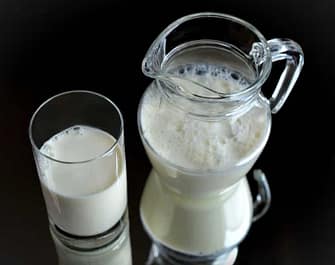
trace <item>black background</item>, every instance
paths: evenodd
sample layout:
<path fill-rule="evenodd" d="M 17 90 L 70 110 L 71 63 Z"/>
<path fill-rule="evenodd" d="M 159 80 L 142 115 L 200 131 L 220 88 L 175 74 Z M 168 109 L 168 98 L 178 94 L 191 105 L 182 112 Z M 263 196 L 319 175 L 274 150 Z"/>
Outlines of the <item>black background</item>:
<path fill-rule="evenodd" d="M 1 212 L 0 223 L 0 264 L 22 265 L 27 264 L 57 264 L 55 252 L 48 229 L 47 216 L 28 138 L 28 123 L 33 112 L 46 98 L 63 91 L 77 89 L 87 89 L 102 93 L 110 98 L 120 107 L 125 119 L 125 130 L 131 234 L 134 265 L 144 264 L 151 243 L 143 230 L 139 219 L 138 206 L 143 186 L 150 167 L 139 138 L 136 121 L 136 113 L 139 100 L 150 80 L 141 73 L 141 61 L 152 41 L 169 23 L 186 14 L 202 11 L 212 11 L 232 14 L 251 22 L 269 39 L 276 37 L 289 37 L 300 43 L 305 53 L 305 65 L 303 72 L 284 107 L 279 113 L 273 116 L 273 126 L 269 142 L 257 163 L 266 173 L 273 193 L 273 202 L 270 210 L 264 218 L 253 224 L 250 232 L 240 246 L 237 264 L 271 264 L 275 265 L 304 264 L 335 264 L 335 172 L 334 131 L 332 127 L 334 122 L 335 46 L 335 2 L 330 0 L 306 1 L 283 0 L 279 1 L 260 0 L 248 1 L 237 0 L 231 1 L 117 1 L 91 0 L 87 1 L 41 0 L 22 1 L 14 0 L 0 0 L 0 176 L 1 180 L 0 191 Z M 270 80 L 262 87 L 266 94 L 270 94 L 282 68 L 282 64 L 275 64 Z"/>

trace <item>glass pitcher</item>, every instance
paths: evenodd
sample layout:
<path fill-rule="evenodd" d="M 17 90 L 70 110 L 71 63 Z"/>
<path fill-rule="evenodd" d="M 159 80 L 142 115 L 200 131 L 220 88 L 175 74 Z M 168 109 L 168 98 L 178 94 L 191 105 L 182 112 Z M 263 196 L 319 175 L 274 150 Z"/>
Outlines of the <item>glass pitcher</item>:
<path fill-rule="evenodd" d="M 265 176 L 261 171 L 255 171 L 255 178 L 259 183 L 260 193 L 257 201 L 253 203 L 246 175 L 252 167 L 262 151 L 268 139 L 271 128 L 271 113 L 277 113 L 285 102 L 297 79 L 303 66 L 304 57 L 301 47 L 294 41 L 287 39 L 274 39 L 267 41 L 257 29 L 247 22 L 229 15 L 216 13 L 198 13 L 183 17 L 172 23 L 158 36 L 149 49 L 143 61 L 142 70 L 145 75 L 154 79 L 145 92 L 141 100 L 138 111 L 138 127 L 145 149 L 153 167 L 143 192 L 140 208 L 143 225 L 155 244 L 168 249 L 178 256 L 201 258 L 207 260 L 234 249 L 245 236 L 252 222 L 260 217 L 268 207 L 270 196 Z M 272 62 L 286 60 L 286 66 L 270 99 L 263 95 L 261 89 L 270 74 Z M 263 208 L 258 208 L 263 203 Z"/>

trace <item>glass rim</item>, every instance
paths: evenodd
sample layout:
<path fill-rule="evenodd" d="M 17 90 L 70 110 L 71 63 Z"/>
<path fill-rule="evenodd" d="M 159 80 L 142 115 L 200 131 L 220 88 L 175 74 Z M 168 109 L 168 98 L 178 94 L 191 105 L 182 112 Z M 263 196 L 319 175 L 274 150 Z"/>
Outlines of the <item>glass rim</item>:
<path fill-rule="evenodd" d="M 59 93 L 51 97 L 46 100 L 41 104 L 39 106 L 34 112 L 31 118 L 29 123 L 29 127 L 28 131 L 30 142 L 34 151 L 43 157 L 58 163 L 65 164 L 82 164 L 91 162 L 103 158 L 107 156 L 114 151 L 115 148 L 119 143 L 124 131 L 124 122 L 122 114 L 120 110 L 114 102 L 107 97 L 99 93 L 93 91 L 87 90 L 72 90 Z M 36 117 L 43 107 L 44 107 L 53 100 L 57 98 L 71 94 L 75 94 L 73 93 L 77 93 L 90 94 L 96 96 L 106 101 L 112 105 L 118 113 L 120 120 L 120 132 L 117 137 L 113 136 L 116 140 L 107 150 L 102 153 L 95 156 L 89 159 L 76 161 L 69 161 L 58 159 L 46 154 L 39 149 L 36 144 L 33 136 L 32 127 Z"/>
<path fill-rule="evenodd" d="M 169 24 L 158 36 L 154 41 L 148 50 L 145 56 L 146 59 L 152 52 L 160 42 L 161 40 L 166 38 L 170 33 L 182 24 L 189 21 L 197 19 L 206 18 L 213 18 L 229 20 L 230 21 L 243 26 L 256 35 L 259 40 L 262 44 L 264 49 L 264 60 L 262 64 L 263 66 L 257 78 L 243 89 L 239 91 L 224 93 L 219 93 L 222 95 L 218 97 L 206 98 L 202 97 L 194 98 L 189 98 L 196 101 L 215 102 L 221 102 L 224 100 L 234 97 L 238 97 L 243 96 L 259 88 L 264 84 L 268 77 L 270 73 L 272 65 L 271 53 L 270 48 L 266 39 L 263 35 L 255 26 L 248 22 L 242 19 L 232 15 L 224 13 L 214 12 L 200 12 L 187 15 L 180 18 Z M 145 59 L 144 59 L 142 63 L 142 71 L 146 76 L 145 65 Z M 207 86 L 200 84 L 196 84 L 204 87 L 208 89 Z M 156 78 L 154 75 L 150 77 Z M 164 65 L 165 58 L 163 62 Z"/>

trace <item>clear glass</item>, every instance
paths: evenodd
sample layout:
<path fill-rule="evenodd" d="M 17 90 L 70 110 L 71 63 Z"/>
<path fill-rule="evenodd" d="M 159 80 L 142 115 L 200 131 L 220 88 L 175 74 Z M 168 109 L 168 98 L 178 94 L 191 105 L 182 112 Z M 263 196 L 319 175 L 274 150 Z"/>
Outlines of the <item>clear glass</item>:
<path fill-rule="evenodd" d="M 140 208 L 142 221 L 146 230 L 157 246 L 163 246 L 184 256 L 205 257 L 219 255 L 237 246 L 246 235 L 253 219 L 253 204 L 246 176 L 266 145 L 271 129 L 271 113 L 275 113 L 282 107 L 297 79 L 303 66 L 304 59 L 301 47 L 290 39 L 273 39 L 269 41 L 250 23 L 230 15 L 215 13 L 197 13 L 180 18 L 171 24 L 158 36 L 149 49 L 142 63 L 142 70 L 144 74 L 154 79 L 144 93 L 138 108 L 138 127 L 143 144 L 153 167 L 143 192 Z M 272 62 L 285 59 L 286 66 L 272 95 L 269 100 L 263 95 L 261 90 L 271 71 Z"/>
<path fill-rule="evenodd" d="M 204 116 L 208 119 L 218 117 L 233 115 L 251 101 L 253 101 L 270 74 L 272 62 L 286 60 L 286 66 L 269 101 L 273 113 L 277 112 L 282 107 L 298 78 L 304 63 L 304 56 L 300 45 L 289 39 L 278 38 L 267 41 L 260 31 L 248 22 L 233 16 L 219 13 L 208 12 L 194 14 L 183 17 L 170 24 L 156 39 L 149 49 L 142 63 L 142 70 L 144 74 L 155 79 L 165 88 L 162 92 L 167 93 L 171 91 L 177 95 L 169 95 L 176 106 L 196 115 Z M 243 78 L 247 83 L 243 90 L 231 92 L 223 92 L 211 87 L 205 82 L 186 78 L 174 70 L 181 65 L 199 65 L 208 66 L 209 63 L 218 66 L 224 66 L 231 70 L 232 78 Z M 191 91 L 177 81 L 181 79 L 191 83 L 198 88 Z M 190 108 L 190 100 L 196 104 L 194 108 Z M 181 103 L 186 103 L 187 109 Z M 204 105 L 207 109 L 198 107 Z M 204 70 L 200 68 L 200 72 Z"/>
<path fill-rule="evenodd" d="M 127 211 L 127 183 L 123 133 L 123 120 L 120 111 L 112 101 L 102 95 L 88 91 L 69 91 L 50 98 L 37 109 L 30 122 L 29 133 L 37 169 L 48 213 L 50 224 L 69 237 L 99 237 L 112 234 L 115 228 Z"/>

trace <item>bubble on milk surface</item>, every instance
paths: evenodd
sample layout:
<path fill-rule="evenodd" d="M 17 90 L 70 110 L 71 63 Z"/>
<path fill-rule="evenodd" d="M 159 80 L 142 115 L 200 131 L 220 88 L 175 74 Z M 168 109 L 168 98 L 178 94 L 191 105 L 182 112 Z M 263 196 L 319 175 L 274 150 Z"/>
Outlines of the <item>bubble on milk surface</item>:
<path fill-rule="evenodd" d="M 175 68 L 170 70 L 170 73 L 183 78 L 192 80 L 197 81 L 203 82 L 205 80 L 225 80 L 232 83 L 236 84 L 235 90 L 237 88 L 241 90 L 250 85 L 250 81 L 249 81 L 241 74 L 238 71 L 230 69 L 224 66 L 219 65 L 197 64 L 184 64 L 186 65 L 181 65 Z M 231 92 L 229 91 L 219 91 L 222 92 Z M 207 84 L 207 82 L 204 83 Z"/>

